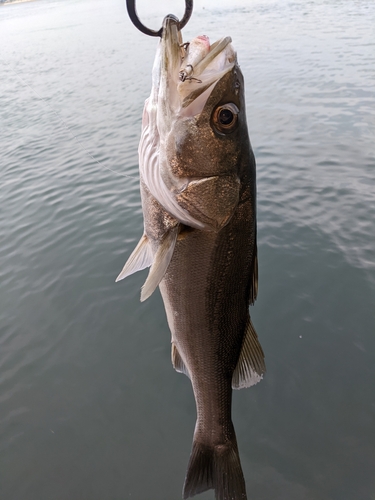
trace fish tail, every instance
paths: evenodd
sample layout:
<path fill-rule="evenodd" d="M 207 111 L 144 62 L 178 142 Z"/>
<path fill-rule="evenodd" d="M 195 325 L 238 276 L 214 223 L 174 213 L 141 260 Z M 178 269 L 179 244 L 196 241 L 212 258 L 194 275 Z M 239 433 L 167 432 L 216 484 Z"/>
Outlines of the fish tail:
<path fill-rule="evenodd" d="M 245 484 L 236 442 L 234 438 L 234 441 L 222 445 L 210 446 L 194 440 L 186 476 L 183 491 L 183 496 L 184 500 L 210 489 L 214 489 L 216 500 L 247 500 Z"/>

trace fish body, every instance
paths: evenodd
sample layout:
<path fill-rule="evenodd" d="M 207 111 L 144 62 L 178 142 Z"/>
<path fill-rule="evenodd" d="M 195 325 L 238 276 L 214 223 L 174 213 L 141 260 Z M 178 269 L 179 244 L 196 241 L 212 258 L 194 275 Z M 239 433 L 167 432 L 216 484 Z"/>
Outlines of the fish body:
<path fill-rule="evenodd" d="M 147 299 L 158 285 L 162 295 L 172 338 L 172 362 L 175 369 L 187 375 L 191 380 L 197 407 L 197 418 L 192 449 L 183 491 L 185 499 L 212 488 L 218 500 L 246 500 L 246 492 L 231 415 L 232 388 L 248 387 L 258 382 L 265 372 L 264 355 L 249 316 L 249 305 L 254 302 L 257 292 L 256 204 L 255 161 L 248 135 L 245 112 L 243 78 L 229 36 L 210 46 L 207 37 L 199 37 L 191 42 L 192 52 L 183 46 L 176 18 L 169 16 L 164 21 L 163 34 L 154 64 L 152 93 L 145 105 L 141 142 L 139 148 L 141 193 L 144 218 L 144 234 L 118 278 L 123 278 L 140 269 L 152 266 L 142 290 L 141 300 Z"/>

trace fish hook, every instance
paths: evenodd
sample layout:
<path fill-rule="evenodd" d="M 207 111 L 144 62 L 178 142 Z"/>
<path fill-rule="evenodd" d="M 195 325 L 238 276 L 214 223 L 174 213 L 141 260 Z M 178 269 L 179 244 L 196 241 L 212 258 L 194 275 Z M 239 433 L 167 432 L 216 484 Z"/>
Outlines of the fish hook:
<path fill-rule="evenodd" d="M 139 20 L 135 5 L 135 0 L 126 0 L 126 3 L 129 16 L 135 27 L 143 33 L 150 36 L 157 36 L 161 37 L 162 35 L 163 28 L 160 28 L 158 31 L 152 30 L 143 25 L 141 21 Z M 182 19 L 178 24 L 178 29 L 181 30 L 186 25 L 190 18 L 192 13 L 193 7 L 193 0 L 185 0 L 185 11 L 184 15 Z"/>

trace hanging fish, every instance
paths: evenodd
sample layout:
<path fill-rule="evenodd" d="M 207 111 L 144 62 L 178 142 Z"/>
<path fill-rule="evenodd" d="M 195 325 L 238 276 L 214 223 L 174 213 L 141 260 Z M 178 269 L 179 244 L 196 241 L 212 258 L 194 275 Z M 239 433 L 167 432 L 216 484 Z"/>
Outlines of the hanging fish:
<path fill-rule="evenodd" d="M 249 314 L 249 305 L 253 303 L 257 294 L 256 195 L 255 161 L 249 140 L 245 113 L 244 82 L 230 38 L 226 37 L 211 45 L 207 36 L 200 36 L 184 44 L 177 18 L 170 15 L 165 18 L 153 69 L 151 94 L 145 103 L 139 152 L 140 182 L 144 220 L 144 233 L 117 279 L 122 279 L 137 271 L 150 266 L 149 275 L 142 289 L 141 300 L 147 299 L 159 285 L 172 337 L 172 362 L 175 369 L 190 377 L 196 401 L 197 417 L 192 449 L 183 491 L 184 500 L 209 489 L 214 489 L 217 500 L 246 500 L 246 492 L 231 415 L 232 388 L 238 389 L 251 386 L 261 380 L 265 371 L 264 355 Z"/>

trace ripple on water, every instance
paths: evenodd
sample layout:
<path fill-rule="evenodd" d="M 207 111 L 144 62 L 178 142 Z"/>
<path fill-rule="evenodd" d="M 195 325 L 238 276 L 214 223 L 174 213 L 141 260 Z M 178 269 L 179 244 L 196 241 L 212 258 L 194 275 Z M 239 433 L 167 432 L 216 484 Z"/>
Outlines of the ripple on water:
<path fill-rule="evenodd" d="M 138 295 L 147 270 L 115 285 L 114 280 L 142 233 L 137 151 L 143 103 L 149 92 L 155 43 L 137 33 L 126 18 L 124 7 L 97 1 L 58 2 L 32 2 L 1 8 L 2 86 L 0 113 L 1 130 L 0 291 L 0 399 L 3 484 L 9 498 L 63 498 L 121 498 L 131 493 L 137 498 L 173 498 L 179 490 L 193 423 L 194 407 L 187 381 L 173 375 L 169 362 L 169 334 L 159 294 L 141 305 Z M 328 494 L 350 500 L 372 496 L 374 453 L 370 446 L 374 368 L 373 306 L 375 229 L 374 92 L 373 2 L 241 0 L 220 9 L 213 0 L 202 9 L 197 6 L 192 21 L 186 28 L 185 40 L 205 32 L 214 40 L 231 34 L 245 78 L 248 125 L 257 160 L 260 294 L 252 313 L 267 356 L 268 372 L 262 385 L 236 399 L 242 407 L 235 411 L 240 446 L 259 497 L 294 499 L 304 496 L 328 500 Z M 172 475 L 168 454 L 158 454 L 162 446 L 174 449 Z M 176 405 L 163 408 L 160 387 Z M 147 484 L 141 479 L 144 469 L 154 471 Z M 158 25 L 160 18 L 152 13 L 145 18 Z M 181 436 L 181 448 L 174 445 L 175 436 Z"/>

